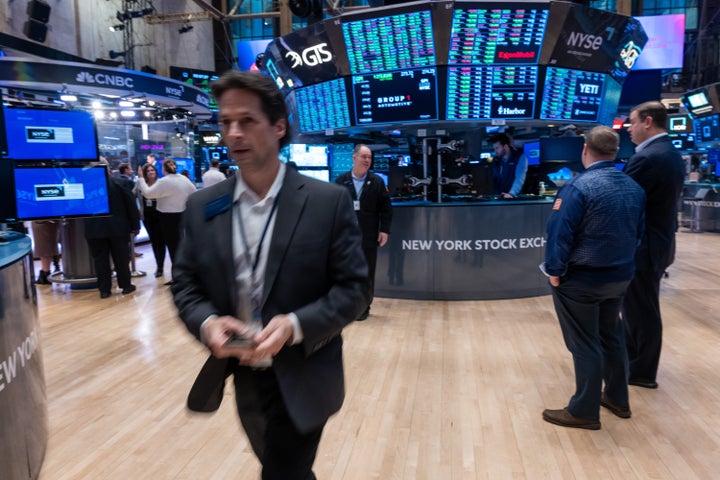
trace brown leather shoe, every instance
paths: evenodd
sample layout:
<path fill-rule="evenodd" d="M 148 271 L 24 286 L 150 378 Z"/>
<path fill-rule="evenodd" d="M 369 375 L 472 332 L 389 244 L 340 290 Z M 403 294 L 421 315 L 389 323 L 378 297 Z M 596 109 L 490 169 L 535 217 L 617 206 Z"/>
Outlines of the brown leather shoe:
<path fill-rule="evenodd" d="M 600 405 L 610 410 L 615 416 L 626 419 L 631 417 L 631 411 L 629 407 L 623 407 L 612 402 L 609 399 L 605 393 L 602 393 Z"/>
<path fill-rule="evenodd" d="M 566 427 L 589 429 L 590 430 L 598 430 L 602 427 L 600 421 L 596 420 L 586 419 L 573 416 L 566 408 L 559 410 L 552 410 L 548 409 L 544 410 L 542 415 L 544 420 L 550 423 Z"/>

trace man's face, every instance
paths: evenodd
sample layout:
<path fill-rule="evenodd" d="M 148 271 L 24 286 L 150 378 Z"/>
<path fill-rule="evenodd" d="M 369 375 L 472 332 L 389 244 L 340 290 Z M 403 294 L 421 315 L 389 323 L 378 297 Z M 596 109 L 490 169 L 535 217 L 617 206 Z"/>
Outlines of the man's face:
<path fill-rule="evenodd" d="M 637 111 L 632 111 L 630 114 L 630 125 L 627 129 L 632 141 L 637 146 L 648 138 L 648 131 L 646 127 L 646 122 L 642 121 L 639 116 Z"/>
<path fill-rule="evenodd" d="M 147 155 L 146 157 L 147 163 L 154 164 L 155 164 L 156 160 L 156 159 L 154 155 Z"/>
<path fill-rule="evenodd" d="M 356 174 L 364 175 L 364 173 L 368 171 L 371 165 L 372 161 L 372 154 L 369 148 L 365 146 L 359 148 L 358 152 L 353 154 L 353 168 Z"/>
<path fill-rule="evenodd" d="M 500 142 L 495 142 L 493 145 L 494 152 L 496 157 L 500 157 L 503 158 L 507 155 L 508 151 L 508 146 L 504 145 Z"/>
<path fill-rule="evenodd" d="M 276 124 L 272 125 L 262 109 L 260 97 L 248 90 L 240 89 L 231 89 L 222 94 L 218 102 L 219 112 L 219 122 L 224 143 L 228 148 L 229 154 L 239 168 L 246 171 L 261 168 L 271 162 L 278 161 L 279 141 L 284 137 L 286 130 L 286 119 L 279 119 Z"/>

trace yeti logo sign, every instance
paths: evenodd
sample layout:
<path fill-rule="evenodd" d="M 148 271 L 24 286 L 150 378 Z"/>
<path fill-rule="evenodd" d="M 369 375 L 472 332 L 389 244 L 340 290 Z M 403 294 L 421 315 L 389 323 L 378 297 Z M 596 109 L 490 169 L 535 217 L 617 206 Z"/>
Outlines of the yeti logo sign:
<path fill-rule="evenodd" d="M 327 43 L 323 43 L 309 47 L 304 50 L 299 54 L 293 51 L 288 51 L 284 57 L 292 62 L 291 67 L 293 69 L 302 66 L 313 67 L 321 64 L 330 62 L 332 59 L 332 54 L 327 49 Z"/>

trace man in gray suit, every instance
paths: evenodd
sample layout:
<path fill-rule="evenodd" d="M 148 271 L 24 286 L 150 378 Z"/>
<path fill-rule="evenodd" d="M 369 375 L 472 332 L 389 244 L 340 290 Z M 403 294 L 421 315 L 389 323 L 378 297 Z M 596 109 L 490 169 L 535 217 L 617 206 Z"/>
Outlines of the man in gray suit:
<path fill-rule="evenodd" d="M 281 93 L 270 79 L 259 73 L 228 71 L 212 86 L 218 105 L 223 139 L 240 172 L 230 180 L 202 190 L 190 196 L 184 216 L 185 235 L 173 266 L 173 294 L 180 316 L 189 330 L 212 351 L 189 394 L 188 405 L 193 410 L 212 411 L 219 405 L 226 376 L 233 375 L 239 416 L 253 449 L 262 464 L 262 479 L 313 479 L 312 467 L 323 428 L 328 418 L 340 409 L 344 396 L 341 330 L 366 307 L 367 267 L 362 254 L 360 234 L 349 197 L 342 187 L 304 177 L 278 161 L 279 148 L 289 140 L 286 108 Z"/>

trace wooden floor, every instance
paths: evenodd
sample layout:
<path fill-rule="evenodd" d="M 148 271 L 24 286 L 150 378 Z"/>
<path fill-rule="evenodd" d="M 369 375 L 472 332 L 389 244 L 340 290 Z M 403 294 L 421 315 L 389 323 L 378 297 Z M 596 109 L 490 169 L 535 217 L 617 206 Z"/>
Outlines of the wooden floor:
<path fill-rule="evenodd" d="M 666 334 L 657 390 L 631 389 L 632 419 L 622 420 L 602 410 L 600 432 L 557 427 L 541 420 L 542 409 L 564 407 L 573 391 L 573 367 L 558 326 L 550 297 L 480 302 L 430 302 L 376 299 L 370 318 L 344 330 L 347 396 L 343 409 L 327 424 L 314 469 L 320 480 L 417 479 L 720 479 L 720 234 L 679 233 L 678 259 L 661 289 Z M 240 428 L 229 388 L 220 411 L 213 415 L 189 414 L 184 407 L 185 396 L 206 355 L 176 318 L 168 287 L 151 275 L 135 279 L 138 293 L 101 300 L 96 291 L 79 291 L 60 285 L 38 287 L 49 410 L 50 439 L 40 480 L 77 479 L 258 479 L 259 467 Z M 152 273 L 152 252 L 141 245 L 138 267 Z"/>

